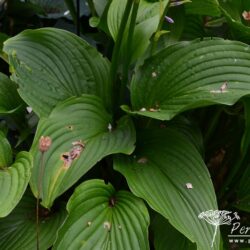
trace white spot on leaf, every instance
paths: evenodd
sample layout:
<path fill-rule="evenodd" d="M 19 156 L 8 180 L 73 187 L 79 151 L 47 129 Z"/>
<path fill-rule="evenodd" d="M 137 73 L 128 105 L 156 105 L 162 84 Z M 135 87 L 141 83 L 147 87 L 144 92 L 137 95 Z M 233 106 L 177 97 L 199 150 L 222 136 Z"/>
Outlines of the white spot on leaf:
<path fill-rule="evenodd" d="M 109 132 L 112 132 L 112 126 L 110 122 L 108 125 L 108 128 Z"/>
<path fill-rule="evenodd" d="M 148 161 L 149 160 L 145 157 L 141 157 L 141 158 L 137 160 L 137 163 L 142 164 L 146 164 Z"/>
<path fill-rule="evenodd" d="M 27 112 L 30 113 L 32 112 L 32 108 L 28 106 L 29 107 L 26 107 Z"/>
<path fill-rule="evenodd" d="M 107 221 L 105 221 L 103 225 L 104 229 L 107 229 L 109 232 L 111 229 L 111 223 Z"/>
<path fill-rule="evenodd" d="M 152 72 L 152 77 L 155 78 L 157 77 L 157 73 L 156 72 Z"/>
<path fill-rule="evenodd" d="M 192 183 L 187 183 L 185 184 L 187 189 L 193 189 L 193 187 Z"/>

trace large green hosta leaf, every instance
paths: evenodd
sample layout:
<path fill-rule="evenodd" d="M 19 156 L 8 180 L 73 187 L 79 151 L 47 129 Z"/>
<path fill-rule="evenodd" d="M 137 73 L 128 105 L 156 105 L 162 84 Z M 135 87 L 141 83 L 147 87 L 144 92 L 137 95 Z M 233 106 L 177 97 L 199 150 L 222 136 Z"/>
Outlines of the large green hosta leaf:
<path fill-rule="evenodd" d="M 10 114 L 16 111 L 23 103 L 23 102 L 18 94 L 16 84 L 10 80 L 7 76 L 1 73 L 0 74 L 0 114 Z"/>
<path fill-rule="evenodd" d="M 11 147 L 7 140 L 1 132 L 0 135 L 0 217 L 4 217 L 8 215 L 15 207 L 18 203 L 22 197 L 22 196 L 25 191 L 31 176 L 32 158 L 28 152 L 21 152 L 17 155 L 14 163 L 10 166 L 12 162 L 12 156 Z"/>
<path fill-rule="evenodd" d="M 110 154 L 119 153 L 129 154 L 133 152 L 135 140 L 135 133 L 133 125 L 131 121 L 128 117 L 124 117 L 118 122 L 117 126 L 113 124 L 113 129 L 111 129 L 112 120 L 110 115 L 105 110 L 99 98 L 91 95 L 85 95 L 68 99 L 59 105 L 53 110 L 48 118 L 42 118 L 39 123 L 36 135 L 31 150 L 31 152 L 34 157 L 34 166 L 31 181 L 31 186 L 34 193 L 37 197 L 37 187 L 41 156 L 38 145 L 41 136 L 49 136 L 52 140 L 52 144 L 48 151 L 44 153 L 44 172 L 42 190 L 41 189 L 42 204 L 46 207 L 50 207 L 55 199 L 66 190 L 102 158 Z M 70 161 L 69 153 L 76 154 L 77 148 L 80 149 L 79 156 Z M 73 145 L 81 140 L 82 145 L 80 148 Z"/>
<path fill-rule="evenodd" d="M 20 202 L 10 215 L 0 220 L 0 243 L 1 241 L 0 250 L 32 250 L 37 249 L 36 246 L 36 201 L 31 194 L 25 194 Z M 57 231 L 66 217 L 66 211 L 63 209 L 56 211 L 48 211 L 40 210 L 39 238 L 39 242 L 40 250 L 47 250 L 52 245 L 55 240 Z"/>
<path fill-rule="evenodd" d="M 131 86 L 132 103 L 133 113 L 164 120 L 168 120 L 180 112 L 197 107 L 209 105 L 216 103 L 231 105 L 235 103 L 239 98 L 250 93 L 250 72 L 248 69 L 250 66 L 250 47 L 244 43 L 219 39 L 206 39 L 203 41 L 197 40 L 190 42 L 182 42 L 168 47 L 146 61 L 144 65 L 137 71 L 133 79 Z"/>
<path fill-rule="evenodd" d="M 67 209 L 69 214 L 65 222 L 59 232 L 57 240 L 53 249 L 68 250 L 93 249 L 104 250 L 108 249 L 113 250 L 124 249 L 145 250 L 149 249 L 147 230 L 149 223 L 149 217 L 147 209 L 142 201 L 127 191 L 118 191 L 117 193 L 111 184 L 106 185 L 102 180 L 90 180 L 78 186 L 67 205 Z"/>
<path fill-rule="evenodd" d="M 138 136 L 137 141 L 137 146 L 133 156 L 117 156 L 115 162 L 115 169 L 122 173 L 126 178 L 131 191 L 136 195 L 146 200 L 151 207 L 162 215 L 179 231 L 191 241 L 196 243 L 199 250 L 209 249 L 212 241 L 214 229 L 212 225 L 198 219 L 198 215 L 203 211 L 217 209 L 216 198 L 214 190 L 209 174 L 203 161 L 195 146 L 188 141 L 187 137 L 172 129 L 163 129 L 161 130 L 151 130 L 141 131 Z M 218 249 L 219 241 L 219 233 L 215 242 L 215 249 Z"/>
<path fill-rule="evenodd" d="M 47 116 L 56 105 L 60 101 L 72 96 L 79 96 L 84 93 L 89 94 L 94 94 L 101 97 L 106 107 L 110 108 L 111 101 L 110 86 L 108 81 L 109 67 L 109 62 L 105 59 L 93 48 L 80 38 L 71 33 L 63 30 L 51 28 L 45 28 L 36 30 L 27 30 L 8 40 L 4 44 L 4 51 L 8 54 L 9 62 L 12 72 L 12 77 L 19 85 L 19 92 L 22 97 L 33 109 L 39 116 Z"/>

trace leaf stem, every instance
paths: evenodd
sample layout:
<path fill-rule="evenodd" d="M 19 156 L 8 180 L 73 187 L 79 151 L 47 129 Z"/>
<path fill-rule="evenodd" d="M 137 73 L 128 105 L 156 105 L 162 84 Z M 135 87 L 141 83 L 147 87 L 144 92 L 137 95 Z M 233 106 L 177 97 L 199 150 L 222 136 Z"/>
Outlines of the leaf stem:
<path fill-rule="evenodd" d="M 79 27 L 81 33 L 85 33 L 84 32 L 82 25 L 80 25 L 78 26 L 78 15 L 75 7 L 74 2 L 73 0 L 65 0 L 65 3 L 68 9 L 69 10 L 75 25 L 77 25 L 75 26 Z"/>
<path fill-rule="evenodd" d="M 39 238 L 40 234 L 39 221 L 39 203 L 41 191 L 42 185 L 42 181 L 44 173 L 44 152 L 42 152 L 41 155 L 41 161 L 39 170 L 38 181 L 38 189 L 37 193 L 36 208 L 36 228 L 37 250 L 39 250 Z"/>
<path fill-rule="evenodd" d="M 115 96 L 116 93 L 119 93 L 119 88 L 116 84 L 117 76 L 117 72 L 119 64 L 120 51 L 122 42 L 123 36 L 128 20 L 129 15 L 133 4 L 133 0 L 128 0 L 126 5 L 125 9 L 121 22 L 118 33 L 116 42 L 114 48 L 112 56 L 112 60 L 110 72 L 110 76 L 111 86 L 113 92 L 113 97 L 112 97 L 114 105 L 114 109 L 117 109 L 117 105 L 119 101 L 117 99 Z"/>
<path fill-rule="evenodd" d="M 129 69 L 130 63 L 131 57 L 130 59 L 132 45 L 133 43 L 133 38 L 136 22 L 137 15 L 139 7 L 140 0 L 134 0 L 131 16 L 128 33 L 127 42 L 127 46 L 126 51 L 125 60 L 123 64 L 123 72 L 122 79 L 121 83 L 120 90 L 119 104 L 123 104 L 125 98 L 126 86 L 128 83 Z"/>
<path fill-rule="evenodd" d="M 97 16 L 96 10 L 94 5 L 93 0 L 87 0 L 88 5 L 92 16 Z"/>
<path fill-rule="evenodd" d="M 76 27 L 76 32 L 79 37 L 80 35 L 80 0 L 76 0 L 76 14 L 77 18 Z"/>
<path fill-rule="evenodd" d="M 160 0 L 160 5 L 159 9 L 161 10 L 159 10 L 160 14 L 159 12 L 160 18 L 159 23 L 156 31 L 153 37 L 152 45 L 151 50 L 151 56 L 152 56 L 156 49 L 158 41 L 160 37 L 161 33 L 160 34 L 165 18 L 165 16 L 169 6 L 169 4 L 166 5 L 165 10 L 164 7 L 163 2 L 164 1 Z"/>

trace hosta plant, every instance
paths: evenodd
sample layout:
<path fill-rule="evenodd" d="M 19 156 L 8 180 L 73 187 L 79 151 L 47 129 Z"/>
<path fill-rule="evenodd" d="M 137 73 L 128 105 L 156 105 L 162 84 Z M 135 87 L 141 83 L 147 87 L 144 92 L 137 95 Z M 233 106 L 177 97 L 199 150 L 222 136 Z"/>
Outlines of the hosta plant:
<path fill-rule="evenodd" d="M 249 143 L 250 45 L 249 20 L 246 15 L 250 9 L 250 1 L 231 0 L 227 1 L 210 0 L 205 2 L 198 0 L 189 1 L 159 0 L 119 0 L 101 1 L 89 1 L 92 17 L 88 20 L 96 35 L 96 47 L 70 32 L 50 27 L 24 31 L 6 40 L 2 47 L 1 57 L 9 64 L 10 77 L 0 74 L 0 112 L 7 125 L 0 134 L 0 243 L 0 249 L 70 249 L 74 250 L 83 249 L 143 250 L 150 249 L 195 249 L 204 250 L 211 249 L 228 249 L 228 239 L 225 235 L 205 221 L 198 218 L 199 214 L 207 210 L 231 209 L 249 212 Z M 18 143 L 15 149 L 11 135 L 15 129 L 18 133 Z M 16 152 L 22 148 L 29 152 Z M 26 106 L 30 114 L 26 114 Z M 11 144 L 14 152 L 13 160 Z"/>

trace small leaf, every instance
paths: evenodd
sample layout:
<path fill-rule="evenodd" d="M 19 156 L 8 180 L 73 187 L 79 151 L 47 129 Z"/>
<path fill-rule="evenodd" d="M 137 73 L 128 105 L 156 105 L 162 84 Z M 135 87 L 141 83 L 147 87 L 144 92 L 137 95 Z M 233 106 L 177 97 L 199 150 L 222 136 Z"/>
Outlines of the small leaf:
<path fill-rule="evenodd" d="M 127 107 L 122 108 L 129 112 L 162 120 L 168 120 L 172 118 L 176 115 L 186 110 L 218 103 L 222 104 L 231 105 L 238 101 L 241 97 L 250 93 L 250 74 L 247 68 L 250 67 L 250 46 L 241 42 L 218 39 L 206 39 L 203 41 L 197 40 L 190 42 L 182 42 L 168 47 L 146 61 L 144 65 L 136 73 L 132 81 L 131 88 L 131 94 L 133 111 L 129 111 Z"/>
<path fill-rule="evenodd" d="M 209 249 L 212 241 L 214 230 L 213 226 L 205 222 L 198 219 L 198 216 L 201 212 L 212 209 L 216 210 L 217 208 L 215 192 L 209 174 L 201 157 L 194 145 L 188 141 L 187 137 L 172 129 L 152 130 L 138 132 L 137 146 L 133 156 L 117 156 L 115 159 L 115 169 L 124 175 L 132 192 L 137 196 L 146 200 L 153 209 L 169 220 L 170 224 L 188 238 L 191 242 L 195 242 L 199 250 Z M 219 232 L 215 241 L 215 250 L 219 243 Z"/>
<path fill-rule="evenodd" d="M 39 170 L 41 163 L 41 153 L 38 146 L 41 136 L 49 136 L 52 141 L 50 148 L 44 154 L 44 172 L 43 183 L 41 192 L 42 200 L 42 204 L 46 207 L 50 207 L 56 198 L 70 187 L 93 166 L 104 157 L 111 154 L 120 153 L 130 154 L 134 151 L 135 133 L 132 121 L 127 117 L 123 117 L 117 124 L 112 124 L 112 118 L 104 108 L 102 103 L 98 97 L 87 95 L 82 95 L 84 96 L 71 98 L 63 102 L 54 109 L 48 118 L 42 118 L 39 123 L 36 135 L 33 144 L 31 148 L 31 152 L 34 157 L 34 166 L 30 184 L 33 192 L 37 197 L 37 185 L 39 177 Z"/>
<path fill-rule="evenodd" d="M 30 193 L 26 193 L 20 202 L 10 215 L 0 220 L 0 232 L 1 230 L 0 239 L 1 244 L 0 248 L 6 250 L 32 250 L 37 249 L 36 246 L 36 201 Z M 63 222 L 66 216 L 66 212 L 63 208 L 58 211 L 50 211 L 40 210 L 39 238 L 39 242 L 40 250 L 47 250 L 52 245 L 55 240 L 57 231 Z"/>
<path fill-rule="evenodd" d="M 4 217 L 8 215 L 15 207 L 21 199 L 25 191 L 31 176 L 32 158 L 29 152 L 20 152 L 17 156 L 15 162 L 9 167 L 0 170 L 0 217 Z"/>
<path fill-rule="evenodd" d="M 101 97 L 106 107 L 110 109 L 111 101 L 110 83 L 108 82 L 109 70 L 109 62 L 98 53 L 96 49 L 92 47 L 83 40 L 72 33 L 63 30 L 52 28 L 44 28 L 36 30 L 27 30 L 8 40 L 4 43 L 4 52 L 8 54 L 9 61 L 12 71 L 12 79 L 17 82 L 19 86 L 19 92 L 21 96 L 33 109 L 39 116 L 48 116 L 52 109 L 56 106 L 58 102 L 62 101 L 71 96 L 79 96 L 82 94 L 93 94 Z"/>
<path fill-rule="evenodd" d="M 59 231 L 57 239 L 53 249 L 67 250 L 68 249 L 93 249 L 104 250 L 108 249 L 112 250 L 125 249 L 138 249 L 145 250 L 149 249 L 148 240 L 148 235 L 149 215 L 146 207 L 142 201 L 127 191 L 120 191 L 116 192 L 111 184 L 106 185 L 102 180 L 91 180 L 83 183 L 77 187 L 74 193 L 71 197 L 67 205 L 67 209 L 69 214 L 65 222 Z"/>
<path fill-rule="evenodd" d="M 152 228 L 154 235 L 154 242 L 155 250 L 164 250 L 168 249 L 175 250 L 195 250 L 197 249 L 195 245 L 196 244 L 193 244 L 185 237 L 168 223 L 168 222 L 165 218 L 158 214 L 154 217 L 152 224 Z"/>

